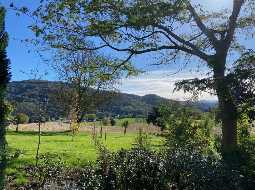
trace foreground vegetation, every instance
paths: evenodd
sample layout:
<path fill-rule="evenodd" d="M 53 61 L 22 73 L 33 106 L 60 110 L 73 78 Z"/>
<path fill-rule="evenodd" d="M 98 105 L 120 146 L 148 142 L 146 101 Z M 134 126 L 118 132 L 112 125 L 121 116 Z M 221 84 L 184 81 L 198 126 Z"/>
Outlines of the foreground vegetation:
<path fill-rule="evenodd" d="M 55 155 L 53 159 L 60 158 L 63 166 L 68 167 L 81 167 L 90 163 L 95 163 L 98 156 L 98 149 L 97 149 L 94 141 L 93 141 L 91 133 L 87 132 L 82 132 L 76 135 L 74 140 L 70 132 L 42 132 L 41 138 L 40 155 L 44 155 L 49 153 Z M 18 157 L 12 161 L 6 171 L 8 176 L 11 176 L 16 184 L 23 185 L 27 182 L 26 175 L 24 172 L 24 168 L 31 165 L 35 165 L 36 161 L 35 159 L 37 147 L 38 139 L 37 132 L 22 131 L 18 132 L 10 131 L 7 134 L 8 146 L 13 154 L 18 154 Z M 125 135 L 120 132 L 108 132 L 105 140 L 105 133 L 103 134 L 103 138 L 98 137 L 98 140 L 104 144 L 109 150 L 115 152 L 121 149 L 129 149 L 135 145 L 136 141 L 137 133 L 133 132 L 128 133 Z M 151 135 L 149 136 L 151 144 L 154 149 L 159 149 L 164 143 L 164 138 Z"/>
<path fill-rule="evenodd" d="M 155 151 L 155 147 L 162 144 L 161 138 L 149 138 L 144 134 L 139 134 L 133 144 L 122 144 L 117 147 L 112 145 L 120 137 L 112 134 L 108 144 L 105 146 L 100 139 L 90 139 L 90 143 L 84 146 L 84 139 L 89 136 L 83 134 L 78 137 L 79 141 L 73 142 L 78 145 L 74 147 L 73 152 L 77 151 L 79 146 L 80 151 L 80 155 L 70 153 L 76 160 L 71 160 L 62 153 L 59 147 L 53 150 L 59 149 L 59 153 L 55 153 L 50 149 L 44 149 L 41 154 L 38 166 L 28 162 L 18 166 L 19 160 L 7 170 L 9 182 L 6 189 L 18 189 L 22 187 L 24 189 L 87 189 L 91 190 L 98 189 L 102 190 L 111 189 L 129 189 L 133 190 L 140 189 L 206 189 L 215 190 L 252 189 L 254 186 L 254 179 L 252 176 L 254 171 L 251 167 L 250 176 L 244 175 L 244 168 L 239 168 L 243 163 L 238 164 L 235 168 L 227 164 L 219 157 L 214 154 L 203 154 L 199 148 L 194 149 L 188 145 L 180 147 L 164 148 L 163 151 Z M 77 163 L 77 157 L 85 157 L 85 153 L 84 148 L 90 148 L 95 150 L 91 152 L 93 161 L 92 163 L 84 162 Z M 132 134 L 127 134 L 127 136 L 122 138 L 118 142 L 128 143 L 135 136 Z M 115 152 L 109 151 L 120 148 L 123 145 L 126 149 L 122 149 Z M 52 134 L 57 140 L 59 136 Z M 9 133 L 8 137 L 15 134 Z M 56 141 L 52 147 L 58 144 Z M 240 160 L 245 157 L 239 157 Z M 96 150 L 97 156 L 94 155 Z M 71 163 L 75 165 L 68 165 Z"/>

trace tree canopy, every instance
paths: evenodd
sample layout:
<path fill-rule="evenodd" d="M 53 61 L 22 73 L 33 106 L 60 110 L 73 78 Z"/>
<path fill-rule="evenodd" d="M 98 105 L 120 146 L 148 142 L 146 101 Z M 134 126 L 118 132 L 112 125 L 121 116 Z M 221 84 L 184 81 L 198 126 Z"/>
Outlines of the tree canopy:
<path fill-rule="evenodd" d="M 4 172 L 6 165 L 6 141 L 5 137 L 6 129 L 6 116 L 8 113 L 8 107 L 5 101 L 5 93 L 7 85 L 10 79 L 9 64 L 10 64 L 6 54 L 6 50 L 8 43 L 8 35 L 5 30 L 5 10 L 4 8 L 0 6 L 0 188 L 1 190 L 4 186 Z"/>

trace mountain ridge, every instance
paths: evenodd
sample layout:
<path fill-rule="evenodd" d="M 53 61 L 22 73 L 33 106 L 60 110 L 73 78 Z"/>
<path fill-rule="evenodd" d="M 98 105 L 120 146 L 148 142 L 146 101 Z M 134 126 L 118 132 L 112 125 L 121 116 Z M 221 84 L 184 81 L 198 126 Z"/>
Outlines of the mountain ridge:
<path fill-rule="evenodd" d="M 154 94 L 149 94 L 142 96 L 127 93 L 117 92 L 117 95 L 115 96 L 103 106 L 97 110 L 97 113 L 102 112 L 107 115 L 111 115 L 115 116 L 118 115 L 124 117 L 144 117 L 155 107 L 161 104 L 175 103 L 181 106 L 187 104 L 183 101 L 180 101 L 164 98 Z M 42 95 L 49 95 L 53 93 L 55 88 L 60 84 L 65 84 L 60 81 L 33 80 L 24 80 L 22 81 L 13 81 L 9 83 L 7 93 L 7 99 L 15 104 L 17 108 L 17 112 L 25 113 L 33 117 L 34 116 L 37 108 L 36 104 L 41 95 L 38 95 L 39 90 Z M 48 105 L 47 112 L 48 117 L 57 119 L 64 116 L 56 102 L 50 100 Z M 197 108 L 205 112 L 210 106 L 204 106 L 204 107 L 198 104 L 195 104 L 190 106 L 192 106 Z"/>

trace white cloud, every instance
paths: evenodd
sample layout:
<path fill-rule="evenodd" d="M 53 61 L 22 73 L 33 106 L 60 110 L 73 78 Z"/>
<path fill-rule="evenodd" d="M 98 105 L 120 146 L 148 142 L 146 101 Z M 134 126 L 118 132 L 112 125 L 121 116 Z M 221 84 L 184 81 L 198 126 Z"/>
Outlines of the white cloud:
<path fill-rule="evenodd" d="M 183 91 L 173 92 L 175 86 L 174 85 L 175 82 L 180 80 L 187 79 L 197 78 L 201 78 L 204 76 L 200 73 L 194 73 L 190 72 L 180 73 L 172 75 L 169 75 L 170 71 L 164 70 L 166 71 L 158 70 L 157 71 L 153 71 L 142 74 L 136 77 L 128 78 L 129 79 L 124 79 L 121 81 L 120 90 L 121 92 L 139 95 L 142 96 L 148 94 L 155 94 L 166 98 L 178 100 L 186 100 L 190 98 L 192 96 L 189 94 L 185 94 Z M 200 98 L 202 100 L 216 100 L 216 97 L 211 95 L 207 93 L 203 93 Z"/>

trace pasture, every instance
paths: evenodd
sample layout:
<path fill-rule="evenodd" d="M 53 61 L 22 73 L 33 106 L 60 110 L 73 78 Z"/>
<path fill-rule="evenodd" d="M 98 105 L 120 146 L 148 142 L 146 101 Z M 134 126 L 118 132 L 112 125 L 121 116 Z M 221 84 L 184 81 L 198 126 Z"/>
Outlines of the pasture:
<path fill-rule="evenodd" d="M 67 167 L 75 167 L 84 165 L 90 162 L 91 163 L 96 162 L 97 155 L 98 151 L 92 138 L 93 126 L 87 124 L 89 123 L 83 123 L 80 129 L 80 132 L 76 134 L 73 139 L 72 134 L 69 130 L 69 124 L 65 123 L 49 122 L 41 126 L 42 131 L 41 136 L 40 155 L 49 153 L 58 155 Z M 25 124 L 19 126 L 19 132 L 14 132 L 15 126 L 9 126 L 7 133 L 7 138 L 8 146 L 14 153 L 17 149 L 21 153 L 19 157 L 13 161 L 7 170 L 7 175 L 15 175 L 17 178 L 17 183 L 22 183 L 25 179 L 22 173 L 23 168 L 27 165 L 35 164 L 35 160 L 38 141 L 38 128 L 37 124 Z M 131 124 L 128 129 L 126 135 L 123 134 L 123 128 L 118 126 L 103 126 L 103 134 L 100 138 L 100 127 L 96 125 L 96 130 L 98 138 L 110 151 L 116 151 L 122 149 L 129 149 L 135 145 L 139 129 L 142 128 L 144 132 L 148 132 L 148 137 L 151 143 L 152 148 L 159 149 L 164 143 L 164 138 L 154 134 L 158 133 L 158 129 L 152 126 L 148 127 L 141 124 Z"/>

